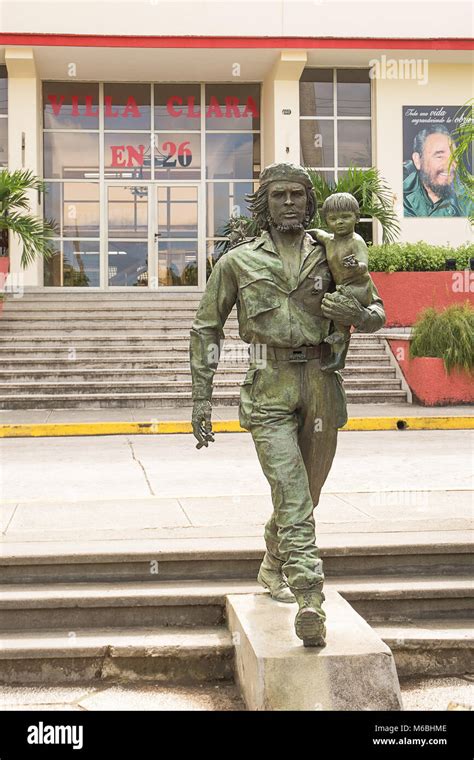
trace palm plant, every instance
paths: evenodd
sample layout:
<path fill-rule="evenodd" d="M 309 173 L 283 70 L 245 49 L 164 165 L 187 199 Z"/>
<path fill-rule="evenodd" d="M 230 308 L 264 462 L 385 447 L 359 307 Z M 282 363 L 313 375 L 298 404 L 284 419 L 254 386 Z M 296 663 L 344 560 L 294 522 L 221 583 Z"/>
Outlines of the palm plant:
<path fill-rule="evenodd" d="M 261 233 L 256 221 L 252 218 L 242 215 L 232 215 L 229 219 L 222 227 L 219 233 L 226 240 L 221 240 L 216 243 L 216 248 L 221 254 L 227 251 L 229 247 L 237 244 L 246 238 L 255 236 Z"/>
<path fill-rule="evenodd" d="M 400 233 L 400 228 L 397 215 L 394 208 L 392 191 L 376 168 L 361 169 L 356 167 L 350 167 L 336 182 L 328 182 L 323 175 L 308 169 L 312 181 L 316 196 L 318 208 L 310 226 L 325 228 L 325 224 L 320 212 L 322 205 L 328 196 L 334 193 L 345 192 L 352 194 L 357 200 L 359 204 L 361 217 L 368 217 L 377 220 L 382 228 L 382 244 L 394 242 Z"/>
<path fill-rule="evenodd" d="M 307 170 L 311 178 L 317 201 L 318 209 L 309 227 L 325 228 L 325 224 L 320 214 L 320 209 L 326 198 L 330 195 L 337 192 L 348 192 L 355 196 L 359 204 L 361 217 L 369 217 L 378 221 L 382 228 L 382 244 L 391 243 L 396 240 L 400 232 L 400 227 L 393 203 L 393 195 L 391 190 L 376 168 L 362 169 L 351 167 L 335 182 L 328 182 L 323 175 L 311 169 Z M 227 251 L 230 246 L 239 242 L 245 238 L 258 235 L 260 231 L 255 221 L 244 215 L 231 217 L 221 231 L 222 236 L 228 238 L 219 242 L 216 247 L 221 255 Z"/>
<path fill-rule="evenodd" d="M 449 168 L 456 164 L 456 171 L 457 179 L 469 200 L 474 203 L 474 178 L 472 172 L 472 156 L 474 137 L 474 97 L 458 110 L 456 117 L 460 118 L 459 126 L 454 131 L 452 135 L 453 139 Z M 469 218 L 470 223 L 474 225 L 474 217 L 472 214 Z"/>
<path fill-rule="evenodd" d="M 54 223 L 43 219 L 30 213 L 29 191 L 45 192 L 45 183 L 29 170 L 17 170 L 13 171 L 3 170 L 0 173 L 0 239 L 1 255 L 6 257 L 8 250 L 8 235 L 10 231 L 20 241 L 22 248 L 20 263 L 22 268 L 27 268 L 39 255 L 49 260 L 56 252 L 51 239 L 57 234 Z"/>

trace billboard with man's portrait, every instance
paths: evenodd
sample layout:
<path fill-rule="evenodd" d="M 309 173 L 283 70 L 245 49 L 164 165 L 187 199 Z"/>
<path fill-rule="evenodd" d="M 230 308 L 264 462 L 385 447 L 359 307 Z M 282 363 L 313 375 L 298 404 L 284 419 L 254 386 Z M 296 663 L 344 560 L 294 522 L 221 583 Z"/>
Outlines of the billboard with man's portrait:
<path fill-rule="evenodd" d="M 474 212 L 474 205 L 459 181 L 456 164 L 450 163 L 452 148 L 456 137 L 455 132 L 462 122 L 470 117 L 470 110 L 462 106 L 439 106 L 403 106 L 403 201 L 405 217 L 463 217 L 472 216 Z M 468 169 L 472 169 L 472 157 Z"/>

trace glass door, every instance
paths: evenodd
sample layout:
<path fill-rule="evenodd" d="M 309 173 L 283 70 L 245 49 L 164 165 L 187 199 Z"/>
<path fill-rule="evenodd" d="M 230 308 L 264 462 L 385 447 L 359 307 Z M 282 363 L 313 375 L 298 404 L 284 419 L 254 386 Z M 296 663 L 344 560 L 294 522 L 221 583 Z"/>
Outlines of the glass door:
<path fill-rule="evenodd" d="M 106 237 L 106 272 L 105 281 L 108 288 L 121 287 L 148 287 L 153 273 L 149 272 L 150 226 L 149 202 L 151 188 L 149 183 L 141 184 L 128 184 L 108 183 L 106 187 L 107 226 Z"/>
<path fill-rule="evenodd" d="M 200 209 L 198 184 L 184 184 L 180 181 L 179 184 L 157 184 L 155 188 L 155 227 L 154 231 L 157 271 L 157 283 L 159 288 L 197 287 L 199 283 L 199 263 L 198 258 L 200 231 L 199 217 Z"/>
<path fill-rule="evenodd" d="M 104 279 L 108 288 L 135 287 L 149 287 L 153 289 L 198 288 L 202 268 L 199 263 L 199 250 L 204 251 L 204 245 L 199 245 L 201 231 L 200 216 L 203 212 L 199 200 L 199 183 L 120 183 L 109 182 L 106 187 L 107 226 L 106 235 L 106 271 Z"/>

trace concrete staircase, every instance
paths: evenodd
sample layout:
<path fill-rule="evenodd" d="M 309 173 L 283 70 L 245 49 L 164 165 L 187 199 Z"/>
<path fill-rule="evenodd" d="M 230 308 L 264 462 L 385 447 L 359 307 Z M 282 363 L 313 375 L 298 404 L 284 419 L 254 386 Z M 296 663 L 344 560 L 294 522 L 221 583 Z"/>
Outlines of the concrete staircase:
<path fill-rule="evenodd" d="M 0 323 L 0 409 L 62 409 L 147 408 L 186 406 L 191 403 L 191 379 L 189 367 L 189 330 L 201 295 L 192 293 L 160 294 L 142 290 L 127 293 L 49 292 L 27 292 L 21 298 L 7 297 Z M 406 393 L 401 387 L 386 351 L 384 339 L 376 335 L 357 334 L 352 339 L 344 376 L 348 401 L 354 403 L 397 403 L 406 401 Z M 226 326 L 226 346 L 236 349 L 228 359 L 224 352 L 215 380 L 214 401 L 216 406 L 234 406 L 238 403 L 239 387 L 246 370 L 245 352 L 239 339 L 236 315 L 233 311 Z"/>
<path fill-rule="evenodd" d="M 0 562 L 0 681 L 11 684 L 136 681 L 189 684 L 233 681 L 234 642 L 225 622 L 225 595 L 259 590 L 254 581 L 262 553 L 258 548 L 215 547 L 215 542 L 196 538 L 196 545 L 181 549 L 148 551 L 104 547 L 93 552 L 76 547 L 70 553 L 24 544 L 21 552 L 9 553 L 7 546 Z M 469 580 L 472 559 L 470 545 L 446 540 L 416 545 L 335 544 L 323 550 L 327 583 L 337 589 L 370 623 L 392 649 L 400 676 L 461 674 L 472 671 L 472 631 L 473 587 Z"/>

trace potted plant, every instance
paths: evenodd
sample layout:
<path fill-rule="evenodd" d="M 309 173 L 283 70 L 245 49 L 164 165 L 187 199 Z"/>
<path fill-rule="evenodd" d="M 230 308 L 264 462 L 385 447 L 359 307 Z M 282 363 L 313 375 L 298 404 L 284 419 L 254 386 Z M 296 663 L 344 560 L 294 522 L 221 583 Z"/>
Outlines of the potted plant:
<path fill-rule="evenodd" d="M 5 169 L 0 172 L 0 275 L 6 276 L 9 271 L 9 232 L 18 239 L 22 247 L 20 263 L 22 268 L 27 268 L 39 255 L 47 259 L 54 255 L 55 250 L 51 239 L 57 234 L 54 223 L 44 220 L 30 212 L 30 203 L 28 195 L 29 191 L 45 192 L 45 183 L 29 170 L 21 170 L 9 171 Z"/>
<path fill-rule="evenodd" d="M 474 402 L 474 307 L 467 301 L 462 304 L 455 304 L 443 310 L 432 308 L 425 309 L 415 323 L 412 334 L 405 339 L 388 339 L 391 349 L 400 366 L 416 400 L 423 405 L 432 406 L 448 404 L 465 404 Z"/>

